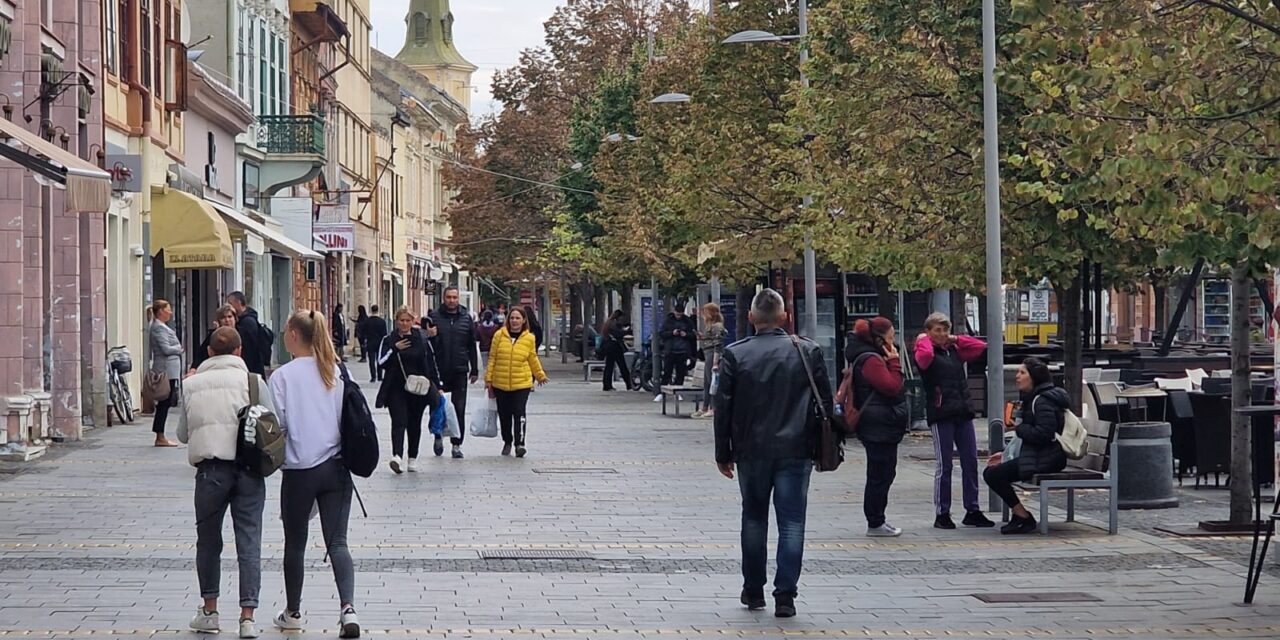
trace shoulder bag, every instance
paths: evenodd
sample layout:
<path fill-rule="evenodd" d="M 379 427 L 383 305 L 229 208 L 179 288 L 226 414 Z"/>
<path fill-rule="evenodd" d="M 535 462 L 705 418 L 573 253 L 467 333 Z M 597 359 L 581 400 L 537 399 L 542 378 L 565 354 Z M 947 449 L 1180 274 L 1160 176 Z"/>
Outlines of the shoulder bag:
<path fill-rule="evenodd" d="M 837 432 L 819 394 L 816 382 L 813 376 L 808 358 L 804 354 L 798 337 L 791 336 L 792 343 L 800 357 L 810 386 L 819 429 L 819 439 L 815 465 L 816 470 L 820 472 L 835 471 L 843 461 L 843 439 Z"/>
<path fill-rule="evenodd" d="M 426 396 L 430 394 L 431 388 L 431 382 L 427 377 L 418 375 L 408 375 L 405 371 L 401 355 L 397 352 L 397 359 L 401 369 L 405 382 L 405 391 L 410 394 L 418 396 Z"/>

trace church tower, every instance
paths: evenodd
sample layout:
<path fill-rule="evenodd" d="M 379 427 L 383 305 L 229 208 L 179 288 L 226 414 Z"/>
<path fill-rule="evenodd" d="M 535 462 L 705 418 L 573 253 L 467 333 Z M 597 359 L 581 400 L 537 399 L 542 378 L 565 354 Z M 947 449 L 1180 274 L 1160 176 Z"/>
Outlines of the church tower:
<path fill-rule="evenodd" d="M 471 79 L 477 67 L 462 57 L 455 47 L 453 36 L 454 17 L 450 10 L 449 0 L 411 0 L 408 14 L 406 18 L 407 32 L 405 45 L 395 58 L 423 75 L 470 111 Z"/>

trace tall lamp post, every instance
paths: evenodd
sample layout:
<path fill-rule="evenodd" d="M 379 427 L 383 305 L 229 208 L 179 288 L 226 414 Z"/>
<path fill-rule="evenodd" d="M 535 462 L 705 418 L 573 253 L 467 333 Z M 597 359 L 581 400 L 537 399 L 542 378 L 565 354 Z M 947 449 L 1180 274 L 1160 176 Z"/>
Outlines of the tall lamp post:
<path fill-rule="evenodd" d="M 987 410 L 989 430 L 989 451 L 1000 451 L 1003 447 L 1004 361 L 1003 309 L 1000 190 L 998 134 L 997 91 L 994 79 L 996 59 L 995 14 L 994 0 L 982 0 L 983 56 L 984 161 L 987 310 L 986 333 L 988 337 Z M 1000 508 L 1000 500 L 991 492 L 989 499 L 992 512 Z"/>
<path fill-rule="evenodd" d="M 813 246 L 812 234 L 806 232 L 804 246 L 804 266 L 805 302 L 803 335 L 811 339 L 817 340 L 818 327 L 817 316 L 816 256 Z M 766 31 L 752 30 L 736 33 L 723 40 L 722 44 L 742 44 L 776 42 L 805 39 L 808 33 L 808 13 L 806 0 L 798 0 L 798 13 L 799 31 L 797 35 L 777 35 Z M 804 68 L 809 58 L 808 46 L 802 44 L 800 52 L 800 72 L 802 87 L 806 89 L 810 88 L 810 81 Z M 806 194 L 801 201 L 806 210 L 812 206 L 812 195 Z"/>

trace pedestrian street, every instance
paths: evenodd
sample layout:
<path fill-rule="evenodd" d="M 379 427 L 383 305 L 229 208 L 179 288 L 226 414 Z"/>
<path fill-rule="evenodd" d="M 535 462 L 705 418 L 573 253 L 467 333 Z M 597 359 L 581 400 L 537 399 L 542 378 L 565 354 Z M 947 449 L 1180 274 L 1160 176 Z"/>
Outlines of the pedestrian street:
<path fill-rule="evenodd" d="M 1120 534 L 1109 537 L 1089 510 L 1083 523 L 1065 524 L 1062 511 L 1053 512 L 1051 535 L 1001 536 L 995 529 L 932 529 L 932 463 L 916 455 L 932 449 L 928 440 L 912 435 L 904 447 L 887 515 L 905 533 L 898 539 L 868 540 L 861 511 L 862 453 L 855 444 L 838 472 L 814 474 L 810 495 L 806 550 L 795 619 L 777 620 L 770 611 L 750 612 L 740 605 L 738 485 L 721 477 L 714 466 L 711 421 L 662 416 L 651 394 L 601 391 L 599 382 L 583 383 L 580 367 L 553 361 L 550 386 L 537 389 L 529 403 L 528 457 L 500 457 L 501 441 L 467 438 L 464 460 L 428 457 L 418 473 L 393 474 L 384 465 L 370 479 L 356 481 L 369 517 L 354 507 L 349 536 L 362 626 L 367 637 L 476 638 L 1218 638 L 1280 638 L 1280 580 L 1264 575 L 1255 606 L 1240 607 L 1246 567 L 1175 539 L 1129 528 L 1122 512 Z M 132 425 L 91 431 L 83 443 L 58 447 L 45 458 L 0 473 L 0 638 L 193 637 L 186 624 L 199 600 L 194 567 L 193 471 L 183 450 L 153 448 L 145 416 Z M 294 638 L 336 638 L 338 603 L 329 569 L 324 563 L 318 523 L 312 525 L 304 601 L 306 630 Z M 260 625 L 264 638 L 282 637 L 269 620 L 284 605 L 278 474 L 268 479 Z M 228 518 L 222 580 L 227 612 L 235 604 L 236 564 Z M 380 434 L 389 441 L 389 418 L 379 410 Z M 473 407 L 484 392 L 472 388 Z"/>

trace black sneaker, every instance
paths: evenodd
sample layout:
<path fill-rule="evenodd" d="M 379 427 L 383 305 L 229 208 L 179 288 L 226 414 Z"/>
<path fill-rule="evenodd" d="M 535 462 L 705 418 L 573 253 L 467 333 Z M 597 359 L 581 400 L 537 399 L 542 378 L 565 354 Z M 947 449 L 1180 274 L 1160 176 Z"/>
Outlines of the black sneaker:
<path fill-rule="evenodd" d="M 995 523 L 986 517 L 982 511 L 969 511 L 963 519 L 962 524 L 966 526 L 982 528 L 987 528 L 994 527 Z"/>
<path fill-rule="evenodd" d="M 1014 535 L 1031 533 L 1037 531 L 1037 523 L 1033 517 L 1021 518 L 1015 515 L 1011 517 L 1008 524 L 1004 525 L 1001 529 L 1001 533 L 1007 535 Z"/>
<path fill-rule="evenodd" d="M 933 526 L 938 529 L 953 530 L 957 528 L 951 517 L 948 513 L 947 513 L 937 515 Z"/>
<path fill-rule="evenodd" d="M 766 607 L 766 602 L 762 590 L 754 592 L 744 589 L 741 594 L 740 599 L 742 604 L 752 611 L 761 610 Z"/>
<path fill-rule="evenodd" d="M 434 439 L 433 451 L 435 456 L 439 457 L 443 455 L 444 449 L 443 439 L 442 436 L 437 435 Z"/>
<path fill-rule="evenodd" d="M 780 618 L 790 618 L 796 616 L 797 613 L 793 597 L 780 597 L 775 598 L 775 617 Z"/>

